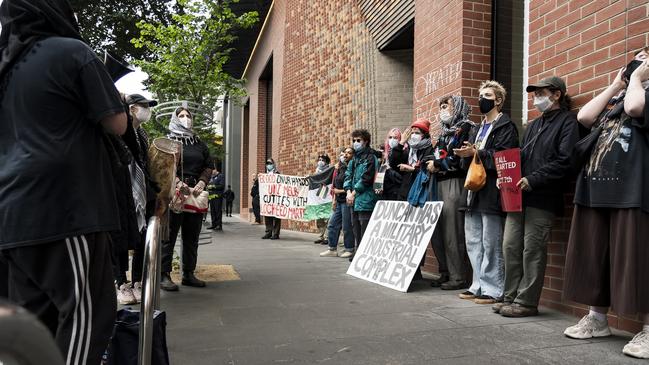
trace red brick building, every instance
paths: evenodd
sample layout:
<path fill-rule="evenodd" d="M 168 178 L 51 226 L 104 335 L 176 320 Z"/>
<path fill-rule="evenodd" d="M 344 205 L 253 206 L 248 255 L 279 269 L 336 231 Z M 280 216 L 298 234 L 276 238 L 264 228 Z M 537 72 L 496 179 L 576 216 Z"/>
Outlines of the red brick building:
<path fill-rule="evenodd" d="M 350 145 L 349 133 L 357 127 L 367 128 L 373 135 L 373 147 L 382 142 L 391 127 L 405 127 L 418 117 L 427 117 L 437 127 L 437 99 L 446 94 L 459 94 L 467 98 L 477 114 L 477 87 L 482 80 L 496 79 L 509 90 L 504 110 L 523 128 L 526 121 L 538 115 L 523 88 L 526 84 L 554 74 L 564 77 L 577 108 L 583 105 L 612 81 L 617 71 L 632 58 L 632 52 L 649 43 L 649 6 L 645 0 L 520 0 L 337 0 L 321 1 L 275 0 L 258 2 L 264 22 L 248 39 L 249 47 L 240 52 L 239 73 L 244 79 L 249 96 L 239 105 L 229 102 L 225 141 L 232 145 L 240 144 L 240 153 L 231 153 L 226 159 L 226 174 L 240 172 L 241 212 L 247 218 L 251 204 L 249 200 L 250 177 L 253 172 L 262 171 L 265 158 L 273 156 L 283 174 L 306 175 L 314 169 L 316 157 L 321 151 L 335 156 L 338 147 Z M 549 256 L 542 305 L 581 316 L 587 308 L 562 300 L 563 271 L 571 211 L 571 196 L 566 196 L 566 217 L 557 220 L 548 246 Z M 620 318 L 613 315 L 608 319 L 613 326 L 636 331 L 640 323 L 634 318 Z M 286 228 L 305 229 L 309 226 L 285 221 Z M 432 263 L 426 269 L 436 271 Z"/>

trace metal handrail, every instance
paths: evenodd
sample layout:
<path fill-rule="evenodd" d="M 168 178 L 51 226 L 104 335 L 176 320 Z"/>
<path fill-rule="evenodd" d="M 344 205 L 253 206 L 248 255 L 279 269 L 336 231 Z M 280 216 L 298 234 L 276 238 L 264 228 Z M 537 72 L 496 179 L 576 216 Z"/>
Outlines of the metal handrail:
<path fill-rule="evenodd" d="M 151 365 L 153 325 L 154 313 L 155 309 L 159 309 L 160 289 L 160 263 L 161 259 L 160 254 L 161 249 L 160 230 L 160 218 L 156 216 L 152 216 L 149 221 L 146 233 L 144 257 L 144 261 L 142 273 L 142 296 L 140 313 L 138 365 Z"/>

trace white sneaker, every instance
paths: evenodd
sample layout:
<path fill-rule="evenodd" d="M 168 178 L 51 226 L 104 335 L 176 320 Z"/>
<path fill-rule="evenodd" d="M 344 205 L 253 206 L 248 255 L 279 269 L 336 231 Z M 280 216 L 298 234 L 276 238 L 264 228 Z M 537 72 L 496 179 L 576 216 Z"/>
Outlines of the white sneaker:
<path fill-rule="evenodd" d="M 141 282 L 136 282 L 133 284 L 132 291 L 133 295 L 136 301 L 136 303 L 140 303 L 141 301 L 142 287 Z"/>
<path fill-rule="evenodd" d="M 612 335 L 607 322 L 608 321 L 601 321 L 597 320 L 594 316 L 586 315 L 576 325 L 569 327 L 564 331 L 564 335 L 576 339 L 586 339 L 596 337 L 604 337 Z"/>
<path fill-rule="evenodd" d="M 136 303 L 136 300 L 134 296 L 131 288 L 128 284 L 124 283 L 117 290 L 117 299 L 119 303 L 123 305 L 134 304 Z"/>
<path fill-rule="evenodd" d="M 327 250 L 320 253 L 320 257 L 338 257 L 338 254 L 336 250 Z"/>
<path fill-rule="evenodd" d="M 344 251 L 344 253 L 343 253 L 338 257 L 345 258 L 349 258 L 354 256 L 354 253 L 349 251 Z"/>
<path fill-rule="evenodd" d="M 649 359 L 649 331 L 642 331 L 637 334 L 631 341 L 624 346 L 623 351 L 624 354 L 630 356 L 642 359 Z"/>

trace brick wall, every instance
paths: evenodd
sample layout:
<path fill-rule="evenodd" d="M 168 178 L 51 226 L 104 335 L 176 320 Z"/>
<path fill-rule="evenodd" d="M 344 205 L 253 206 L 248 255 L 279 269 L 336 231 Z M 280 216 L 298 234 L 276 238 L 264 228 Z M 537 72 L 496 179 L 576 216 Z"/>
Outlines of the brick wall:
<path fill-rule="evenodd" d="M 376 129 L 374 93 L 376 48 L 364 23 L 356 1 L 333 0 L 329 1 L 289 1 L 287 7 L 283 90 L 281 105 L 281 125 L 279 129 L 279 155 L 281 171 L 286 174 L 297 175 L 307 175 L 313 172 L 318 154 L 324 151 L 334 157 L 338 147 L 350 144 L 350 132 L 356 127 L 364 127 L 375 133 Z M 285 226 L 305 230 L 314 228 L 315 224 L 308 225 L 285 221 Z"/>
<path fill-rule="evenodd" d="M 412 121 L 413 109 L 413 49 L 402 50 L 386 51 L 378 54 L 377 59 L 376 73 L 377 77 L 376 85 L 377 123 L 377 136 L 375 146 L 382 145 L 385 137 L 390 129 L 397 127 L 403 129 Z"/>
<path fill-rule="evenodd" d="M 529 82 L 533 82 L 550 75 L 557 75 L 565 78 L 568 88 L 568 93 L 574 97 L 575 108 L 579 108 L 594 97 L 612 82 L 618 70 L 631 60 L 634 51 L 648 44 L 649 24 L 648 14 L 649 6 L 646 1 L 632 0 L 622 0 L 606 1 L 599 0 L 563 1 L 551 1 L 531 0 L 530 5 L 529 64 Z M 579 316 L 583 315 L 588 309 L 584 306 L 562 300 L 563 280 L 566 248 L 570 224 L 572 196 L 567 196 L 566 218 L 557 220 L 548 245 L 548 264 L 541 304 Z M 608 321 L 616 327 L 634 332 L 640 328 L 639 318 L 625 318 L 611 314 Z M 530 110 L 529 119 L 538 116 L 529 97 L 528 104 Z"/>
<path fill-rule="evenodd" d="M 490 66 L 491 12 L 491 0 L 438 1 L 418 0 L 416 3 L 414 61 L 414 90 L 413 101 L 415 118 L 427 118 L 432 121 L 431 135 L 435 136 L 439 131 L 439 122 L 437 118 L 439 97 L 450 94 L 462 94 L 473 107 L 472 119 L 477 122 L 479 118 L 477 108 L 478 85 L 489 77 Z M 437 272 L 437 262 L 429 246 L 424 271 Z"/>
<path fill-rule="evenodd" d="M 272 78 L 273 82 L 272 115 L 273 130 L 279 130 L 280 118 L 280 101 L 282 90 L 284 43 L 286 8 L 286 0 L 275 0 L 265 28 L 251 57 L 245 76 L 245 87 L 248 92 L 249 102 L 248 112 L 249 116 L 249 123 L 243 125 L 248 127 L 242 135 L 242 157 L 241 183 L 242 189 L 241 211 L 242 217 L 251 219 L 247 208 L 252 207 L 251 198 L 249 194 L 252 173 L 264 172 L 265 146 L 266 137 L 265 132 L 265 114 L 267 105 L 266 84 L 268 76 L 262 75 L 268 63 L 272 61 Z M 278 163 L 277 153 L 278 135 L 272 135 L 273 155 Z"/>

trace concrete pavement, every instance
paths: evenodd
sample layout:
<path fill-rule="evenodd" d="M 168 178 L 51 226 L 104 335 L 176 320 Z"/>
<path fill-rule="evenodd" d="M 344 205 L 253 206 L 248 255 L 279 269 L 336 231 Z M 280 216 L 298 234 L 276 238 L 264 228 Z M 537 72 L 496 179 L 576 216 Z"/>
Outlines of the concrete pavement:
<path fill-rule="evenodd" d="M 261 240 L 263 226 L 251 225 L 236 218 L 224 218 L 224 231 L 211 233 L 211 243 L 199 246 L 199 264 L 232 264 L 241 277 L 241 281 L 215 282 L 202 289 L 181 286 L 180 292 L 162 293 L 162 309 L 168 312 L 167 340 L 172 364 L 469 364 L 643 364 L 647 362 L 626 357 L 620 352 L 631 334 L 617 332 L 610 338 L 582 341 L 565 338 L 562 333 L 565 327 L 576 323 L 577 319 L 542 307 L 540 316 L 517 319 L 508 319 L 492 313 L 490 307 L 459 299 L 456 293 L 431 288 L 424 282 L 416 283 L 411 293 L 401 293 L 345 275 L 349 261 L 338 258 L 321 258 L 317 255 L 326 247 L 313 244 L 316 235 L 283 230 L 279 241 Z"/>

